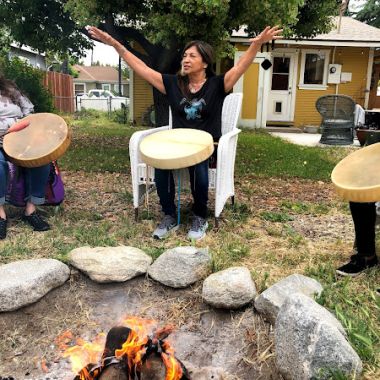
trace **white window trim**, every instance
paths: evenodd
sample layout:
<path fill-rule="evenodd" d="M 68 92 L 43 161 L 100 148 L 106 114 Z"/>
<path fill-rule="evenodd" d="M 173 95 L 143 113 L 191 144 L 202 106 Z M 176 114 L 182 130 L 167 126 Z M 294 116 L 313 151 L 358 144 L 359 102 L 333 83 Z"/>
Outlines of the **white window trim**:
<path fill-rule="evenodd" d="M 330 50 L 320 49 L 303 49 L 301 52 L 301 62 L 300 73 L 299 84 L 298 89 L 318 90 L 326 90 L 328 87 L 327 81 Z M 325 58 L 324 70 L 323 77 L 323 84 L 319 85 L 315 84 L 303 84 L 305 70 L 305 66 L 306 54 L 319 54 L 324 52 Z"/>
<path fill-rule="evenodd" d="M 87 93 L 86 88 L 86 83 L 74 82 L 74 95 L 75 93 L 75 86 L 78 85 L 83 85 L 84 87 L 84 91 L 85 95 Z"/>
<path fill-rule="evenodd" d="M 102 87 L 103 92 L 105 90 L 112 91 L 112 85 L 110 83 L 106 83 L 101 85 Z M 106 85 L 108 88 L 105 88 Z"/>

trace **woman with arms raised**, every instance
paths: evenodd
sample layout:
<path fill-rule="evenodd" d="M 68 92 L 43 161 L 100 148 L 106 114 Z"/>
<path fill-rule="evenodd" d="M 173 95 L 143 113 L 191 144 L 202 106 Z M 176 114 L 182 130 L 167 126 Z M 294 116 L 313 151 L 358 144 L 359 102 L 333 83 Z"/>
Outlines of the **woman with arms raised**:
<path fill-rule="evenodd" d="M 280 38 L 282 30 L 277 27 L 267 27 L 256 37 L 250 40 L 250 46 L 235 66 L 222 75 L 215 75 L 213 70 L 214 56 L 212 46 L 202 41 L 191 41 L 185 47 L 182 54 L 181 68 L 178 75 L 161 74 L 148 66 L 108 34 L 95 27 L 89 27 L 88 31 L 91 37 L 114 47 L 123 60 L 133 69 L 135 73 L 143 78 L 159 91 L 167 96 L 172 111 L 173 121 L 173 128 L 190 128 L 203 130 L 210 133 L 216 143 L 221 136 L 221 115 L 224 98 L 231 91 L 238 80 L 250 66 L 262 44 Z M 208 160 L 189 168 L 191 189 L 194 200 L 193 209 L 193 222 L 187 237 L 197 240 L 204 237 L 208 226 L 207 219 L 208 187 Z M 155 178 L 157 190 L 164 217 L 152 235 L 158 239 L 163 239 L 168 233 L 177 229 L 175 198 L 175 189 L 173 175 L 170 170 L 155 169 Z"/>

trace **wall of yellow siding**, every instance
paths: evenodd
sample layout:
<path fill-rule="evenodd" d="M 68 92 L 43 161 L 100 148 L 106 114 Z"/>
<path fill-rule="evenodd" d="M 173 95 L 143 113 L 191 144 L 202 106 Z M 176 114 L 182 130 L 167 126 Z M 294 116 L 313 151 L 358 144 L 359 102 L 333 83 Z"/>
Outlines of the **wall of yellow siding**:
<path fill-rule="evenodd" d="M 369 55 L 369 48 L 337 47 L 335 53 L 335 58 L 334 63 L 342 65 L 342 72 L 352 72 L 352 82 L 342 83 L 338 85 L 338 94 L 347 95 L 352 97 L 356 103 L 364 105 L 365 88 L 367 77 L 367 70 Z M 321 96 L 336 93 L 336 85 L 331 83 L 325 91 L 317 90 L 307 90 L 298 88 L 301 62 L 301 54 L 299 54 L 298 70 L 297 75 L 297 84 L 294 126 L 302 126 L 308 124 L 318 125 L 321 121 L 321 117 L 315 107 L 316 100 Z M 330 63 L 332 63 L 333 49 L 331 46 L 330 51 Z M 318 47 L 306 46 L 303 48 L 318 49 Z M 329 49 L 325 47 L 320 47 L 320 49 Z"/>
<path fill-rule="evenodd" d="M 335 59 L 333 63 L 342 64 L 342 72 L 352 72 L 352 78 L 351 82 L 338 84 L 338 94 L 351 96 L 355 102 L 364 105 L 364 100 L 367 75 L 367 70 L 369 55 L 369 48 L 343 47 L 337 47 L 335 53 Z M 302 45 L 302 47 L 293 45 L 289 48 L 300 50 L 297 66 L 297 74 L 296 81 L 297 85 L 294 121 L 294 126 L 300 126 L 308 124 L 312 124 L 316 125 L 320 124 L 321 118 L 315 107 L 316 100 L 321 96 L 336 93 L 336 84 L 328 85 L 327 90 L 307 90 L 298 88 L 300 78 L 301 56 L 301 49 L 313 49 L 330 50 L 330 63 L 332 63 L 333 53 L 334 47 L 324 47 Z M 254 63 L 244 77 L 244 92 L 242 116 L 245 119 L 256 119 L 256 106 L 257 102 L 259 65 Z M 235 45 L 239 51 L 244 51 L 248 48 L 241 44 Z"/>
<path fill-rule="evenodd" d="M 153 98 L 153 91 L 152 86 L 134 72 L 133 74 L 134 76 L 133 81 L 134 79 L 133 90 L 133 110 L 134 120 L 139 126 L 141 123 L 142 116 L 146 109 L 154 103 Z M 135 44 L 134 47 L 137 50 L 141 52 L 145 52 L 139 45 Z"/>
<path fill-rule="evenodd" d="M 243 85 L 243 90 L 244 94 L 242 106 L 242 118 L 247 119 L 256 119 L 257 107 L 258 88 L 259 72 L 259 64 L 253 63 L 246 72 L 244 76 Z"/>
<path fill-rule="evenodd" d="M 153 90 L 151 85 L 145 80 L 140 77 L 134 73 L 133 99 L 134 99 L 133 105 L 134 107 L 134 119 L 139 126 L 141 123 L 143 113 L 146 112 L 147 108 L 154 103 L 153 98 Z"/>
<path fill-rule="evenodd" d="M 256 119 L 257 111 L 258 88 L 259 76 L 259 71 L 260 67 L 258 63 L 252 63 L 248 70 L 244 75 L 243 80 L 243 93 L 244 93 L 242 105 L 242 119 Z M 236 46 L 239 51 L 245 51 L 248 47 L 245 45 L 239 44 Z"/>

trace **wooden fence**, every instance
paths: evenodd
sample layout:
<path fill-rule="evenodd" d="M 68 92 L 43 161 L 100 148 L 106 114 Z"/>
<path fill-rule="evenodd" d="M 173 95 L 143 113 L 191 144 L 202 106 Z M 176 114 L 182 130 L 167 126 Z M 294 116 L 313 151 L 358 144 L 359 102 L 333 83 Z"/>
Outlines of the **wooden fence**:
<path fill-rule="evenodd" d="M 43 83 L 45 87 L 49 89 L 53 96 L 55 108 L 62 112 L 73 113 L 75 109 L 74 104 L 74 94 L 73 79 L 71 75 L 54 72 L 46 72 Z"/>

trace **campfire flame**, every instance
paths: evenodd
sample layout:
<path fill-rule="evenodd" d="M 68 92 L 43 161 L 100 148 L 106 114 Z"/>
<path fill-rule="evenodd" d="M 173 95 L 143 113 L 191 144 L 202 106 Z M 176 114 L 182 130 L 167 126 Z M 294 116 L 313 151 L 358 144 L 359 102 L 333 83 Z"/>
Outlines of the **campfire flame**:
<path fill-rule="evenodd" d="M 164 342 L 163 345 L 165 352 L 161 353 L 161 356 L 166 368 L 166 376 L 165 380 L 179 380 L 182 378 L 183 372 L 181 364 L 177 360 L 174 355 L 174 349 L 170 346 L 168 342 Z"/>
<path fill-rule="evenodd" d="M 148 347 L 156 346 L 160 345 L 162 352 L 159 353 L 166 368 L 166 375 L 165 380 L 181 380 L 183 374 L 183 370 L 181 364 L 175 357 L 174 350 L 167 341 L 163 341 L 173 330 L 173 326 L 166 326 L 158 330 L 156 321 L 134 317 L 124 319 L 121 324 L 129 328 L 130 330 L 128 337 L 120 349 L 116 349 L 114 353 L 115 358 L 119 360 L 125 360 L 131 373 L 136 371 L 140 372 L 146 357 Z M 87 342 L 82 339 L 76 339 L 76 346 L 68 347 L 73 340 L 72 332 L 67 331 L 55 340 L 57 345 L 63 353 L 63 357 L 69 357 L 71 361 L 72 371 L 77 375 L 76 379 L 83 380 L 96 380 L 101 372 L 104 366 L 102 359 L 102 355 L 104 348 L 105 334 L 99 334 L 92 343 Z M 90 369 L 94 367 L 98 367 L 95 372 Z"/>
<path fill-rule="evenodd" d="M 75 373 L 82 372 L 80 378 L 82 380 L 91 380 L 93 379 L 89 374 L 87 369 L 85 368 L 88 363 L 97 363 L 100 359 L 103 351 L 105 339 L 105 334 L 102 333 L 95 337 L 94 341 L 91 343 L 79 338 L 75 340 L 76 346 L 70 346 L 74 340 L 73 335 L 71 331 L 66 331 L 56 339 L 56 344 L 62 353 L 62 356 L 70 358 L 72 370 Z"/>

